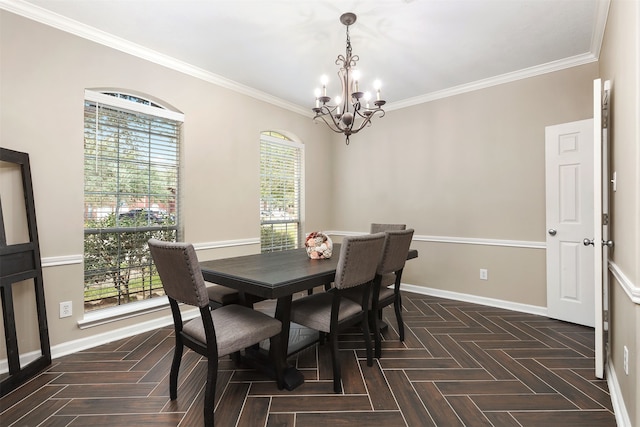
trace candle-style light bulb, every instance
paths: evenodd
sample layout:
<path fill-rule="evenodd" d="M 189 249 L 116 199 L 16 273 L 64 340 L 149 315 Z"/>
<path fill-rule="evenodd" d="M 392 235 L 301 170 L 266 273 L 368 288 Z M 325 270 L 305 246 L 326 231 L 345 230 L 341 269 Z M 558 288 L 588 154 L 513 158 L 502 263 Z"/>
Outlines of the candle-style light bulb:
<path fill-rule="evenodd" d="M 354 92 L 358 92 L 358 83 L 361 76 L 361 74 L 359 70 L 355 69 L 353 69 L 352 72 L 354 87 Z"/>
<path fill-rule="evenodd" d="M 376 94 L 378 102 L 381 98 L 380 90 L 381 88 L 381 81 L 379 80 L 375 80 L 374 83 L 374 87 L 376 90 Z"/>
<path fill-rule="evenodd" d="M 319 98 L 321 94 L 321 92 L 320 88 L 316 88 L 314 92 L 315 98 L 315 102 L 316 108 L 319 108 Z"/>
<path fill-rule="evenodd" d="M 364 98 L 366 102 L 366 107 L 367 109 L 370 108 L 369 105 L 369 101 L 371 98 L 371 93 L 367 91 L 367 92 L 364 93 Z"/>
<path fill-rule="evenodd" d="M 322 95 L 325 96 L 326 96 L 326 86 L 328 82 L 328 76 L 326 75 L 322 75 L 321 78 L 322 89 L 323 91 Z"/>

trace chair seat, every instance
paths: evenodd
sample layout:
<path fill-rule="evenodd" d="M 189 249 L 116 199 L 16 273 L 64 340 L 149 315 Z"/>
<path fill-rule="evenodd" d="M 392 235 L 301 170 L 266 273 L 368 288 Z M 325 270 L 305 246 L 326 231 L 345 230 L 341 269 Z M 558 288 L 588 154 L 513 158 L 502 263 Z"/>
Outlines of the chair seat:
<path fill-rule="evenodd" d="M 395 273 L 391 273 L 382 276 L 380 292 L 379 297 L 379 301 L 393 296 L 394 292 L 393 288 L 387 288 L 394 284 L 396 279 Z M 357 288 L 351 288 L 343 290 L 343 296 L 359 304 L 361 302 L 362 294 L 362 290 Z M 371 299 L 373 296 L 373 292 L 371 292 L 370 297 L 369 304 L 369 308 L 371 308 Z"/>
<path fill-rule="evenodd" d="M 318 331 L 326 332 L 330 332 L 330 326 L 333 292 L 325 292 L 317 294 L 309 295 L 293 301 L 291 309 L 291 321 Z M 347 298 L 341 298 L 338 319 L 339 322 L 355 315 L 361 312 L 361 305 Z"/>
<path fill-rule="evenodd" d="M 217 309 L 210 312 L 216 332 L 216 339 L 219 358 L 251 346 L 255 343 L 266 339 L 281 332 L 281 322 L 267 315 L 244 306 L 232 304 Z M 202 319 L 199 317 L 185 323 L 183 327 L 183 332 L 204 344 L 206 340 Z"/>
<path fill-rule="evenodd" d="M 239 300 L 239 294 L 237 290 L 225 286 L 214 284 L 209 284 L 207 287 L 207 291 L 210 302 L 211 301 L 217 302 L 221 305 L 225 305 L 237 303 Z"/>
<path fill-rule="evenodd" d="M 393 288 L 384 287 L 380 289 L 379 295 L 379 299 L 380 301 L 385 300 L 388 298 L 393 298 L 395 294 L 395 292 Z"/>
<path fill-rule="evenodd" d="M 381 288 L 386 288 L 391 285 L 395 284 L 396 279 L 396 275 L 394 271 L 393 273 L 384 274 L 381 279 Z"/>

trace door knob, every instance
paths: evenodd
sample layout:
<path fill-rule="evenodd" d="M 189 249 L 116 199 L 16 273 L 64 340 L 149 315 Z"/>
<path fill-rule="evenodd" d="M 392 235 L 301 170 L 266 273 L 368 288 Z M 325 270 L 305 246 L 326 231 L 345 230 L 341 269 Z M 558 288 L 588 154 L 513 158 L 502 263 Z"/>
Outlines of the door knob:
<path fill-rule="evenodd" d="M 603 239 L 602 244 L 604 246 L 608 246 L 606 247 L 613 248 L 614 246 L 614 242 L 611 240 L 604 241 Z M 582 241 L 585 246 L 594 245 L 594 240 L 593 240 L 586 238 Z"/>
<path fill-rule="evenodd" d="M 557 230 L 553 229 L 549 229 L 548 232 L 549 235 L 554 236 L 557 234 Z"/>

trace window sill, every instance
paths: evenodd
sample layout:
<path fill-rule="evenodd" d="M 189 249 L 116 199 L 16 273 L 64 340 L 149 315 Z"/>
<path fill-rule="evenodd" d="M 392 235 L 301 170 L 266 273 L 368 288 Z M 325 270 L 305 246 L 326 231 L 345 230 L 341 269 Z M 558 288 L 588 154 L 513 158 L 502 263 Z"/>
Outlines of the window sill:
<path fill-rule="evenodd" d="M 167 296 L 163 296 L 141 301 L 127 304 L 119 306 L 101 309 L 86 313 L 83 319 L 77 322 L 80 329 L 86 329 L 143 315 L 167 309 L 170 307 Z"/>

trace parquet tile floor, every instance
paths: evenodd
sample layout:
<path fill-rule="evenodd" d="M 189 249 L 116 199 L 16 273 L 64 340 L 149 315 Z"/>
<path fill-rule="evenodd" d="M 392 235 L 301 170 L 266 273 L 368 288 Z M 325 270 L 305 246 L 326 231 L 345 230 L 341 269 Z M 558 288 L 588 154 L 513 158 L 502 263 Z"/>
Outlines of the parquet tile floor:
<path fill-rule="evenodd" d="M 229 358 L 221 359 L 216 396 L 216 426 L 298 426 L 468 426 L 616 426 L 606 381 L 594 378 L 594 329 L 524 313 L 405 292 L 403 302 L 407 336 L 403 343 L 398 341 L 395 317 L 391 308 L 385 309 L 384 316 L 389 326 L 385 332 L 382 358 L 367 368 L 361 336 L 357 330 L 342 336 L 340 342 L 344 390 L 342 394 L 333 394 L 328 346 L 315 344 L 288 358 L 305 374 L 305 383 L 293 391 L 278 391 L 273 381 L 247 367 L 236 367 Z M 174 343 L 172 326 L 156 330 L 56 359 L 48 370 L 0 400 L 0 426 L 11 426 L 202 426 L 203 391 L 206 365 L 201 357 L 190 351 L 184 353 L 177 401 L 168 400 L 168 375 Z M 261 309 L 269 311 L 268 300 Z"/>

